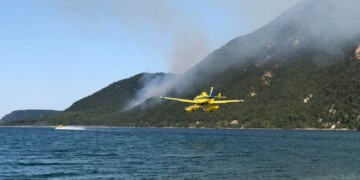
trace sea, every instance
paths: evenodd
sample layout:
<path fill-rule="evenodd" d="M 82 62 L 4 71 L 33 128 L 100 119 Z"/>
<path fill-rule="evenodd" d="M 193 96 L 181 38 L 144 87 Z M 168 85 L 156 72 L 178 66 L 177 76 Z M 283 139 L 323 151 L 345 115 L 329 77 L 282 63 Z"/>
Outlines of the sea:
<path fill-rule="evenodd" d="M 0 127 L 0 179 L 327 179 L 360 179 L 360 132 L 350 131 L 315 131 L 293 130 L 229 129 L 187 129 L 165 128 L 82 128 L 70 130 L 56 130 L 52 128 L 18 128 Z"/>

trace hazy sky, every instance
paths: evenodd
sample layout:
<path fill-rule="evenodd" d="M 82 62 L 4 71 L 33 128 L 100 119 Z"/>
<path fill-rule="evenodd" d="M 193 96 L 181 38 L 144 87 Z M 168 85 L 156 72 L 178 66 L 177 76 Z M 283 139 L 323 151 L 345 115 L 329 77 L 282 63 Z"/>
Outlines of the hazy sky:
<path fill-rule="evenodd" d="M 103 0 L 0 0 L 0 118 L 13 110 L 26 109 L 48 109 L 63 110 L 68 107 L 74 102 L 97 91 L 113 82 L 132 76 L 141 72 L 175 72 L 180 73 L 185 71 L 215 49 L 219 48 L 233 38 L 250 33 L 274 19 L 283 11 L 295 5 L 299 0 Z"/>

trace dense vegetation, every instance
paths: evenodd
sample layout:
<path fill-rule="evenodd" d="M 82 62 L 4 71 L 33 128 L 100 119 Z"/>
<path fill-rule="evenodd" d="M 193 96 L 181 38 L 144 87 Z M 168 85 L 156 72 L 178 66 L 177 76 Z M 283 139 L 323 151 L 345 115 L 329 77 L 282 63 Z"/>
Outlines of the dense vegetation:
<path fill-rule="evenodd" d="M 333 125 L 339 127 L 355 129 L 360 127 L 360 86 L 360 61 L 350 55 L 343 59 L 339 59 L 336 63 L 325 66 L 321 66 L 312 60 L 311 54 L 307 54 L 299 57 L 295 61 L 283 63 L 276 61 L 271 62 L 262 67 L 252 66 L 246 67 L 246 71 L 237 69 L 233 69 L 226 72 L 226 74 L 215 76 L 218 83 L 210 82 L 203 82 L 198 84 L 205 89 L 214 84 L 219 91 L 223 91 L 228 97 L 235 98 L 242 98 L 246 101 L 241 104 L 222 105 L 218 112 L 210 113 L 196 112 L 188 114 L 183 112 L 182 108 L 187 105 L 175 102 L 159 102 L 159 105 L 148 110 L 142 110 L 138 108 L 126 113 L 121 114 L 118 119 L 113 121 L 114 124 L 142 126 L 177 126 L 234 127 L 229 123 L 233 120 L 238 120 L 239 124 L 235 127 L 291 128 L 304 128 L 308 127 L 321 128 L 329 128 Z M 266 72 L 271 72 L 272 78 L 268 77 L 269 85 L 265 85 L 262 78 Z M 308 96 L 309 100 L 305 103 L 304 101 Z"/>

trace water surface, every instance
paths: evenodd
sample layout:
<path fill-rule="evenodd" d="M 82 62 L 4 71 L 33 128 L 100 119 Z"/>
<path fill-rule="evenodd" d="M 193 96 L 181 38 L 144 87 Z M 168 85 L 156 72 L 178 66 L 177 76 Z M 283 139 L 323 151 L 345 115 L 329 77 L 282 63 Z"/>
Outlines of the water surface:
<path fill-rule="evenodd" d="M 360 179 L 360 132 L 327 131 L 255 130 L 227 130 L 205 129 L 146 129 L 120 128 L 88 129 L 77 131 L 55 130 L 51 128 L 0 128 L 0 179 L 14 178 L 23 179 L 53 178 L 58 179 L 93 179 L 104 178 L 127 179 L 230 179 Z"/>

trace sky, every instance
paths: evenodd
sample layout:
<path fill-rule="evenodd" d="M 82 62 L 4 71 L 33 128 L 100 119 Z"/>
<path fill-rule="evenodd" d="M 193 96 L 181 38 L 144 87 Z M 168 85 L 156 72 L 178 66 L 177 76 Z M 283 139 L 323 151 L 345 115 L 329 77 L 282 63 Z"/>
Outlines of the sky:
<path fill-rule="evenodd" d="M 212 52 L 236 37 L 248 34 L 265 25 L 301 0 L 126 0 L 0 0 L 0 118 L 14 110 L 35 109 L 45 109 L 64 110 L 80 99 L 90 95 L 112 83 L 135 75 L 142 72 L 166 72 L 183 73 Z"/>

